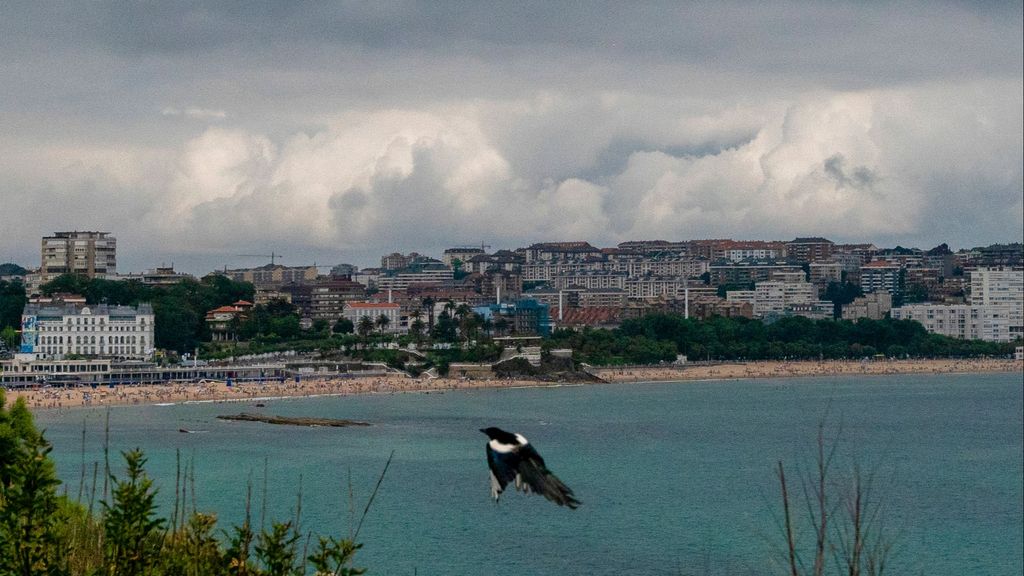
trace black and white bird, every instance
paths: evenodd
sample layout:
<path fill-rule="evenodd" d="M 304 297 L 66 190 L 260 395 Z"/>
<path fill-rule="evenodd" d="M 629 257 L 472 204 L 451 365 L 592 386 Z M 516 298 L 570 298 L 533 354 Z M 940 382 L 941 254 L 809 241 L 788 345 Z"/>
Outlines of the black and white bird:
<path fill-rule="evenodd" d="M 523 435 L 507 432 L 493 426 L 479 430 L 490 438 L 486 450 L 491 480 L 491 495 L 497 501 L 500 495 L 508 484 L 514 481 L 516 489 L 529 493 L 536 493 L 559 505 L 574 509 L 581 505 L 570 489 L 546 467 L 544 460 Z"/>

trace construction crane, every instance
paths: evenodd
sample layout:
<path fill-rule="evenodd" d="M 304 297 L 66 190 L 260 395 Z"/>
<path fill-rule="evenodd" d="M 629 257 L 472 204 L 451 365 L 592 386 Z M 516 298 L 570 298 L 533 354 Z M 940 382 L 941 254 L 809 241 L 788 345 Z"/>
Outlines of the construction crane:
<path fill-rule="evenodd" d="M 270 264 L 274 265 L 276 258 L 282 258 L 284 255 L 276 254 L 274 251 L 269 254 L 261 254 L 257 255 L 253 254 L 245 254 L 235 255 L 238 257 L 249 257 L 270 258 Z"/>

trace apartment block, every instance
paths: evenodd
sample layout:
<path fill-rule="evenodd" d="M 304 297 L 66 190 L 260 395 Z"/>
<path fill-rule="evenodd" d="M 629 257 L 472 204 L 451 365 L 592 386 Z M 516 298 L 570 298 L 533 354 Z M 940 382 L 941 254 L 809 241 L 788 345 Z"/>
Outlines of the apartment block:
<path fill-rule="evenodd" d="M 1009 342 L 1024 335 L 1019 310 L 1015 313 L 1013 308 L 1004 306 L 918 304 L 914 304 L 891 309 L 891 318 L 913 320 L 922 324 L 928 332 L 935 333 L 962 339 L 976 339 L 999 342 Z"/>
<path fill-rule="evenodd" d="M 1018 267 L 1001 267 L 988 267 L 975 269 L 970 272 L 970 302 L 974 305 L 1020 307 L 1024 306 L 1024 268 Z"/>
<path fill-rule="evenodd" d="M 862 289 L 865 293 L 884 291 L 895 296 L 902 294 L 903 290 L 903 283 L 901 279 L 901 272 L 902 268 L 899 264 L 877 259 L 862 266 L 860 272 L 860 281 Z"/>
<path fill-rule="evenodd" d="M 787 258 L 800 262 L 819 262 L 829 260 L 835 251 L 835 246 L 833 242 L 821 237 L 807 237 L 805 238 L 797 238 L 790 242 L 786 243 L 786 254 Z"/>
<path fill-rule="evenodd" d="M 45 283 L 63 274 L 77 274 L 93 278 L 104 278 L 116 276 L 116 239 L 106 232 L 75 231 L 71 232 L 57 232 L 52 236 L 42 237 L 41 254 L 40 281 Z"/>
<path fill-rule="evenodd" d="M 278 264 L 266 264 L 266 265 L 254 268 L 232 269 L 217 272 L 235 281 L 251 283 L 260 288 L 279 286 L 290 283 L 303 284 L 310 283 L 316 280 L 318 276 L 317 268 L 313 266 L 303 266 L 291 267 Z"/>
<path fill-rule="evenodd" d="M 778 280 L 776 281 L 759 282 L 755 285 L 753 307 L 754 317 L 761 317 L 771 314 L 784 314 L 788 307 L 797 304 L 805 304 L 817 301 L 817 290 L 814 285 L 803 281 L 790 281 Z"/>
<path fill-rule="evenodd" d="M 889 313 L 892 307 L 892 295 L 884 291 L 875 291 L 864 296 L 855 298 L 853 302 L 842 307 L 842 319 L 847 320 L 855 320 L 861 318 L 866 318 L 874 320 L 881 320 Z"/>
<path fill-rule="evenodd" d="M 732 284 L 747 284 L 771 280 L 777 273 L 795 272 L 803 274 L 801 265 L 774 260 L 749 260 L 736 263 L 722 260 L 713 262 L 709 268 L 711 283 L 715 285 Z"/>

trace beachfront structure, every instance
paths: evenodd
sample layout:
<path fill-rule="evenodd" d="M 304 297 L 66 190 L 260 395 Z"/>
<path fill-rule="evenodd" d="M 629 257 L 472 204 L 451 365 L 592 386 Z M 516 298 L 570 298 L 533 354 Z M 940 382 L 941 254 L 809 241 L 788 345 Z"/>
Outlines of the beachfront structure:
<path fill-rule="evenodd" d="M 22 337 L 19 356 L 26 359 L 63 359 L 72 355 L 86 357 L 105 357 L 129 359 L 149 359 L 154 351 L 154 314 L 150 304 L 140 304 L 136 307 L 100 304 L 92 306 L 65 303 L 57 304 L 40 304 L 28 303 L 22 313 Z"/>
<path fill-rule="evenodd" d="M 1019 267 L 993 267 L 971 270 L 971 294 L 970 303 L 953 305 L 923 304 L 909 305 L 892 309 L 891 316 L 896 319 L 910 319 L 920 322 L 928 331 L 957 338 L 1004 342 L 1008 342 L 1024 336 L 1024 271 Z"/>
<path fill-rule="evenodd" d="M 83 275 L 89 278 L 104 278 L 116 276 L 116 239 L 106 232 L 84 231 L 73 231 L 71 232 L 57 232 L 51 236 L 43 237 L 41 243 L 41 253 L 40 282 L 45 283 L 63 274 L 72 274 Z"/>

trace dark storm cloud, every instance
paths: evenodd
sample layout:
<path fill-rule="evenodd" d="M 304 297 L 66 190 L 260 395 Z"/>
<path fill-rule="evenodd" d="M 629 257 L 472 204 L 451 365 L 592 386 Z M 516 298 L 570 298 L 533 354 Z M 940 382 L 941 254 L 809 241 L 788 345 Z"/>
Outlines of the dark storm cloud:
<path fill-rule="evenodd" d="M 194 258 L 206 251 L 230 254 L 259 241 L 287 247 L 292 254 L 366 254 L 487 239 L 512 245 L 538 240 L 581 237 L 598 243 L 645 237 L 832 235 L 836 240 L 972 243 L 1019 239 L 1022 233 L 1022 3 L 598 2 L 238 2 L 68 3 L 25 2 L 5 5 L 0 20 L 0 189 L 10 218 L 4 227 L 12 257 L 30 265 L 39 236 L 59 228 L 107 227 L 138 253 L 128 266 L 150 265 L 169 250 Z M 74 211 L 42 215 L 47 205 L 73 205 Z"/>

